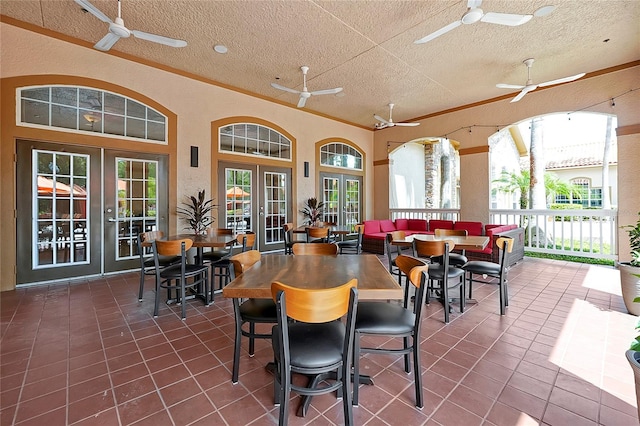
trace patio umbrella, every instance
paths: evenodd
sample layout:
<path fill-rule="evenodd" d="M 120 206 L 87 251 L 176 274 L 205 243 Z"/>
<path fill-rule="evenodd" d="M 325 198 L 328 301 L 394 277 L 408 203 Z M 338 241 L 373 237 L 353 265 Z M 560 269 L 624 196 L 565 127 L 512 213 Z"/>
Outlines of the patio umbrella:
<path fill-rule="evenodd" d="M 245 191 L 242 188 L 235 186 L 226 191 L 227 198 L 240 198 L 249 197 L 251 194 Z"/>

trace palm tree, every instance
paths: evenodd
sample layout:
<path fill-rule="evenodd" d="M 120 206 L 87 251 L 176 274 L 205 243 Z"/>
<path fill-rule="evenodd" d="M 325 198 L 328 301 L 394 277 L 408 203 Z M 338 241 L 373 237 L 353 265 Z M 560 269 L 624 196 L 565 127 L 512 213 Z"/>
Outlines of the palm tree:
<path fill-rule="evenodd" d="M 524 210 L 528 208 L 529 201 L 528 192 L 530 188 L 530 174 L 529 170 L 522 170 L 518 173 L 514 172 L 503 171 L 500 177 L 492 182 L 499 184 L 496 189 L 501 192 L 512 193 L 520 190 L 520 209 Z M 581 187 L 573 184 L 561 181 L 556 175 L 550 172 L 544 172 L 544 184 L 547 203 L 556 195 L 563 195 L 570 199 L 578 198 L 582 198 Z"/>

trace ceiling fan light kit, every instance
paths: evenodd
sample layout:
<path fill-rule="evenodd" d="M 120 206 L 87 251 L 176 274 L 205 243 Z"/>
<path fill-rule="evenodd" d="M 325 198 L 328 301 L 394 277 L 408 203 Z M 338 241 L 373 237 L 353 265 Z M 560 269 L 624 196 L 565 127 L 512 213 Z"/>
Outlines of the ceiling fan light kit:
<path fill-rule="evenodd" d="M 166 37 L 158 35 L 135 30 L 129 30 L 125 25 L 121 15 L 121 2 L 118 0 L 118 15 L 113 21 L 106 15 L 87 0 L 74 0 L 77 4 L 81 6 L 83 10 L 90 13 L 103 22 L 109 23 L 108 33 L 93 46 L 96 50 L 107 51 L 111 49 L 116 42 L 122 38 L 128 38 L 133 35 L 137 38 L 173 47 L 183 47 L 187 45 L 186 41 Z"/>

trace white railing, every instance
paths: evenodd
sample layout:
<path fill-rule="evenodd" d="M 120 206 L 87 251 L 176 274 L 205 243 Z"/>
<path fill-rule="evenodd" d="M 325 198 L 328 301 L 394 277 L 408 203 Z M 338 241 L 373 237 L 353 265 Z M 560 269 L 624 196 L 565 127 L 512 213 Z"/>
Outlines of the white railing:
<path fill-rule="evenodd" d="M 613 260 L 617 260 L 617 237 L 618 223 L 616 210 L 490 210 L 490 224 L 514 224 L 526 228 L 525 239 L 525 251 L 568 255 Z M 392 208 L 390 212 L 390 219 L 403 218 L 459 220 L 459 209 L 406 209 Z"/>
<path fill-rule="evenodd" d="M 570 255 L 613 260 L 617 260 L 617 210 L 490 210 L 491 223 L 500 224 L 516 224 L 526 228 L 525 245 L 525 251 Z"/>
<path fill-rule="evenodd" d="M 455 221 L 459 220 L 459 209 L 425 209 L 409 208 L 405 209 L 395 208 L 390 208 L 390 219 L 394 220 L 397 218 L 422 219 L 428 220 L 432 219 L 451 220 Z"/>

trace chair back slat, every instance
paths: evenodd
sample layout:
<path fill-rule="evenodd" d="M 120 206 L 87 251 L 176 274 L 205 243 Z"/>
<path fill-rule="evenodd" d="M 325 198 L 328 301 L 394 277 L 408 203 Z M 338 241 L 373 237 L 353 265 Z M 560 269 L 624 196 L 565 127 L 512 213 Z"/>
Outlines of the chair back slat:
<path fill-rule="evenodd" d="M 421 279 L 420 274 L 428 271 L 428 264 L 421 260 L 411 256 L 399 255 L 396 259 L 396 264 L 401 271 L 408 277 L 410 282 L 416 287 L 420 287 L 421 283 Z"/>
<path fill-rule="evenodd" d="M 357 288 L 357 279 L 353 279 L 348 282 L 337 287 L 326 289 L 309 289 L 290 286 L 277 281 L 271 284 L 272 297 L 276 300 L 278 295 L 282 290 L 285 294 L 285 304 L 287 316 L 295 320 L 310 323 L 322 323 L 332 321 L 341 318 L 348 312 L 350 295 L 351 288 Z"/>
<path fill-rule="evenodd" d="M 499 249 L 503 250 L 504 248 L 505 243 L 506 245 L 506 249 L 507 253 L 511 253 L 513 248 L 514 243 L 514 239 L 513 238 L 505 237 L 501 237 L 496 240 L 496 245 L 497 245 Z"/>
<path fill-rule="evenodd" d="M 140 234 L 140 238 L 141 242 L 150 242 L 156 240 L 162 239 L 164 236 L 164 232 L 159 230 L 155 230 L 157 231 L 152 231 L 144 232 Z"/>
<path fill-rule="evenodd" d="M 452 251 L 455 245 L 452 240 L 440 240 L 428 241 L 417 239 L 417 238 L 413 240 L 414 248 L 414 252 L 416 256 L 421 257 L 428 257 L 443 256 L 445 252 L 445 245 L 448 244 L 448 250 Z"/>
<path fill-rule="evenodd" d="M 164 241 L 166 240 L 156 240 L 154 241 L 158 255 L 165 256 L 176 256 L 182 254 L 182 243 L 186 244 L 185 245 L 185 251 L 189 250 L 193 246 L 193 241 L 187 238 L 187 239 Z"/>
<path fill-rule="evenodd" d="M 206 229 L 207 235 L 233 235 L 234 231 L 233 229 L 229 228 L 211 228 L 211 227 Z"/>
<path fill-rule="evenodd" d="M 333 243 L 295 243 L 292 248 L 294 255 L 338 255 L 339 251 L 339 247 Z"/>
<path fill-rule="evenodd" d="M 461 236 L 465 237 L 468 235 L 468 231 L 463 229 L 445 229 L 439 228 L 434 230 L 435 237 L 452 236 Z"/>
<path fill-rule="evenodd" d="M 232 262 L 234 272 L 236 276 L 241 274 L 256 263 L 261 260 L 261 253 L 257 250 L 250 250 L 235 255 L 230 258 L 231 264 Z"/>

